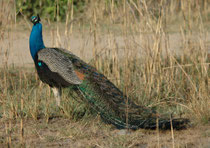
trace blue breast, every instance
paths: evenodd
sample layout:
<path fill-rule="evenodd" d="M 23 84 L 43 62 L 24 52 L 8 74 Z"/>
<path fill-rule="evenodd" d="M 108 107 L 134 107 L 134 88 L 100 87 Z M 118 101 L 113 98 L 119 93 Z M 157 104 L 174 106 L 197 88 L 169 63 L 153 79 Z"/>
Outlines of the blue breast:
<path fill-rule="evenodd" d="M 45 48 L 44 41 L 43 43 L 42 30 L 42 24 L 40 23 L 38 23 L 34 25 L 32 29 L 29 41 L 30 47 L 30 52 L 33 59 L 35 60 L 35 57 L 38 51 L 44 48 Z"/>

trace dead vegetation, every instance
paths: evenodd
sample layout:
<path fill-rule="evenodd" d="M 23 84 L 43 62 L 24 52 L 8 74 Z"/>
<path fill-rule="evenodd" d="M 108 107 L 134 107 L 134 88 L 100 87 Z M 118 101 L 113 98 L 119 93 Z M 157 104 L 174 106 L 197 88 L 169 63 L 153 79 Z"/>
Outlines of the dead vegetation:
<path fill-rule="evenodd" d="M 169 2 L 165 0 L 161 0 L 157 2 L 142 0 L 138 2 L 131 0 L 123 0 L 122 3 L 117 3 L 113 0 L 108 3 L 99 1 L 90 2 L 87 10 L 83 17 L 75 18 L 71 8 L 66 14 L 66 20 L 65 25 L 60 25 L 61 22 L 53 23 L 46 19 L 42 20 L 46 25 L 50 25 L 49 29 L 49 33 L 53 39 L 52 46 L 62 47 L 71 50 L 72 48 L 68 38 L 74 34 L 79 34 L 81 38 L 85 37 L 81 42 L 81 48 L 79 49 L 80 57 L 93 65 L 113 82 L 128 96 L 133 99 L 136 103 L 150 107 L 156 108 L 158 112 L 189 118 L 192 122 L 192 127 L 186 130 L 180 131 L 155 131 L 140 130 L 124 135 L 120 135 L 118 131 L 109 125 L 105 124 L 84 104 L 67 97 L 64 89 L 62 100 L 64 109 L 61 113 L 55 106 L 53 95 L 48 87 L 40 82 L 35 72 L 34 68 L 16 67 L 8 65 L 8 55 L 11 54 L 10 45 L 13 41 L 10 37 L 13 33 L 10 28 L 14 28 L 16 24 L 16 19 L 13 10 L 8 11 L 7 6 L 13 7 L 13 1 L 3 1 L 0 10 L 0 50 L 3 55 L 4 66 L 0 70 L 0 146 L 17 147 L 92 147 L 208 147 L 210 134 L 209 127 L 210 118 L 209 81 L 210 72 L 209 67 L 210 60 L 208 56 L 209 48 L 208 33 L 209 15 L 210 11 L 206 1 L 175 1 Z M 181 39 L 175 50 L 171 48 L 171 39 L 168 37 L 173 33 L 179 34 Z M 30 28 L 29 22 L 23 17 L 25 25 Z M 4 42 L 9 39 L 9 45 Z M 91 48 L 86 48 L 89 43 Z M 64 39 L 64 43 L 60 38 Z M 120 45 L 118 40 L 121 40 Z"/>

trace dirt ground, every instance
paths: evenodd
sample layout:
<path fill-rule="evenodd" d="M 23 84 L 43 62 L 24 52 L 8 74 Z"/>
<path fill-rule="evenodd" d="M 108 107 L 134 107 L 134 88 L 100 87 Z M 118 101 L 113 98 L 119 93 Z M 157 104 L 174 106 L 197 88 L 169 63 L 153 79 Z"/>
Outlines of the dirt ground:
<path fill-rule="evenodd" d="M 6 63 L 10 65 L 23 66 L 33 66 L 33 62 L 30 54 L 29 45 L 30 27 L 26 26 L 17 25 L 16 28 L 10 29 L 12 30 L 4 31 L 1 35 L 5 38 L 2 40 L 0 40 L 1 47 L 0 50 L 0 66 L 4 65 L 6 61 Z M 65 37 L 64 32 L 64 25 L 61 25 L 59 31 L 59 38 L 57 35 L 57 29 L 49 29 L 48 27 L 44 27 L 43 31 L 43 35 L 44 41 L 46 47 L 60 47 L 68 49 L 78 56 L 82 58 L 88 62 L 93 56 L 92 51 L 94 47 L 93 42 L 93 35 L 88 33 L 81 34 L 80 32 L 76 31 L 70 36 Z M 183 53 L 181 46 L 181 42 L 184 42 L 180 33 L 170 33 L 169 36 L 169 49 L 172 54 L 176 53 Z M 97 49 L 101 50 L 108 47 L 109 38 L 107 34 L 103 34 L 98 37 Z M 141 35 L 132 36 L 129 40 L 130 40 L 132 44 L 138 43 L 138 44 L 143 42 L 143 37 L 145 40 L 145 35 L 149 37 L 146 37 L 150 43 L 151 39 L 150 35 L 141 34 Z M 125 47 L 124 38 L 119 35 L 114 37 L 116 42 L 119 51 L 117 52 L 122 53 L 124 48 Z M 210 45 L 210 34 L 207 34 L 204 40 Z M 136 47 L 139 52 L 141 57 L 142 48 L 141 45 Z M 194 35 L 196 41 L 199 34 Z M 210 46 L 206 48 L 210 52 Z M 163 44 L 163 49 L 165 46 Z"/>
<path fill-rule="evenodd" d="M 29 147 L 76 147 L 80 148 L 85 147 L 108 147 L 112 148 L 117 147 L 129 147 L 150 148 L 157 147 L 168 148 L 172 147 L 195 148 L 210 148 L 210 126 L 192 127 L 188 129 L 179 131 L 173 131 L 173 135 L 170 131 L 162 131 L 158 132 L 155 130 L 146 130 L 140 129 L 136 131 L 128 131 L 118 130 L 111 126 L 103 123 L 97 118 L 90 121 L 88 123 L 83 121 L 75 122 L 68 119 L 63 119 L 55 118 L 50 120 L 47 124 L 45 119 L 35 121 L 33 120 L 24 120 L 23 124 L 24 126 L 24 134 L 22 137 L 20 131 L 20 121 L 9 123 L 9 121 L 4 121 L 0 120 L 0 147 L 6 147 L 6 138 L 11 138 L 11 143 L 9 144 L 13 147 L 21 147 L 21 140 L 22 142 L 22 146 Z M 5 127 L 11 124 L 12 129 L 11 132 L 6 134 Z"/>

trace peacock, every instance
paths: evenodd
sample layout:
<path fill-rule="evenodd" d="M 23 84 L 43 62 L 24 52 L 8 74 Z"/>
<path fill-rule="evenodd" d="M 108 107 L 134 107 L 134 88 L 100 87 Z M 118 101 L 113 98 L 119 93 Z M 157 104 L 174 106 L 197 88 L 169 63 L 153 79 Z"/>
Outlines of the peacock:
<path fill-rule="evenodd" d="M 30 48 L 30 52 L 34 62 L 36 70 L 41 81 L 47 84 L 52 88 L 54 95 L 56 99 L 56 103 L 58 107 L 60 106 L 61 94 L 61 89 L 66 88 L 73 92 L 87 104 L 95 111 L 100 115 L 101 119 L 107 123 L 112 124 L 119 129 L 139 129 L 137 128 L 153 129 L 157 128 L 157 124 L 160 129 L 170 129 L 172 124 L 175 129 L 179 129 L 184 128 L 188 120 L 183 118 L 178 118 L 171 120 L 168 118 L 164 118 L 157 114 L 155 110 L 142 106 L 137 105 L 120 91 L 114 84 L 92 66 L 88 64 L 75 55 L 69 51 L 61 48 L 49 48 L 45 47 L 43 40 L 42 33 L 42 26 L 41 21 L 39 16 L 31 16 L 31 21 L 33 25 L 29 40 Z"/>

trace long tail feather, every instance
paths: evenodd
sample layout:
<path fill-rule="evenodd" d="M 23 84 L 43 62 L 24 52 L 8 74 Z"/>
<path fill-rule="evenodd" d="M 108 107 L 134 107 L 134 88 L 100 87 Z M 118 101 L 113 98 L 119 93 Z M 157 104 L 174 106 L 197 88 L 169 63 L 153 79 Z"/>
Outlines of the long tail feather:
<path fill-rule="evenodd" d="M 186 119 L 182 119 L 182 118 L 170 120 L 170 118 L 165 118 L 158 115 L 154 110 L 147 108 L 143 106 L 139 106 L 134 103 L 128 98 L 111 82 L 102 74 L 98 73 L 96 69 L 91 66 L 87 64 L 77 57 L 71 54 L 71 60 L 74 66 L 76 72 L 79 78 L 83 80 L 82 84 L 75 86 L 74 89 L 80 97 L 96 111 L 100 114 L 101 118 L 106 122 L 114 125 L 118 128 L 125 128 L 136 129 L 140 128 L 155 129 L 157 125 L 157 118 L 158 120 L 158 124 L 159 128 L 164 129 L 170 129 L 172 124 L 175 129 L 180 129 L 184 128 L 189 121 Z"/>
<path fill-rule="evenodd" d="M 129 111 L 129 107 L 127 110 L 124 105 L 117 108 L 111 108 L 111 105 L 107 105 L 107 103 L 102 101 L 101 97 L 103 97 L 102 93 L 101 95 L 100 95 L 92 89 L 92 87 L 86 83 L 83 83 L 83 84 L 76 87 L 74 89 L 80 97 L 81 98 L 91 106 L 95 111 L 99 113 L 102 119 L 107 123 L 115 125 L 118 129 L 122 129 L 126 128 L 130 129 L 134 129 L 134 130 L 139 128 L 150 129 L 156 129 L 157 127 L 157 122 L 160 129 L 170 129 L 172 125 L 174 129 L 185 129 L 189 121 L 188 119 L 181 118 L 173 119 L 160 117 L 153 111 L 148 108 L 147 108 L 140 106 L 135 105 L 133 109 L 131 107 L 131 111 Z M 134 109 L 135 111 L 132 110 Z"/>

